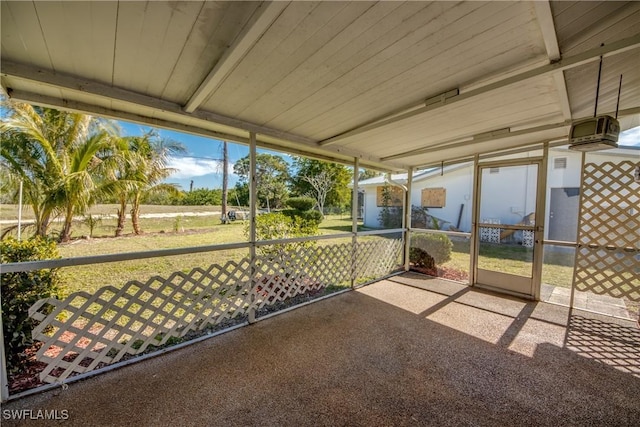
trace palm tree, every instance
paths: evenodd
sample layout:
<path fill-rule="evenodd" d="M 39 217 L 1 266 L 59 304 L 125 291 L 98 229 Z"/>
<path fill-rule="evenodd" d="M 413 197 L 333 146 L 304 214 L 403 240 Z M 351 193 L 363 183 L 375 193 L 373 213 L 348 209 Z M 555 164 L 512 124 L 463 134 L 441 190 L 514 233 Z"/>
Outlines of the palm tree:
<path fill-rule="evenodd" d="M 113 169 L 124 147 L 117 145 L 117 140 L 93 117 L 77 113 L 65 112 L 47 108 L 33 107 L 27 104 L 9 102 L 4 105 L 8 112 L 7 118 L 0 123 L 0 133 L 3 141 L 0 152 L 4 162 L 12 172 L 23 180 L 25 201 L 30 204 L 35 215 L 36 235 L 46 236 L 52 218 L 59 213 L 64 216 L 60 241 L 70 240 L 73 215 L 82 214 L 95 202 L 98 195 L 112 193 L 114 189 Z"/>
<path fill-rule="evenodd" d="M 177 194 L 180 190 L 174 185 L 161 182 L 176 170 L 167 166 L 169 156 L 186 152 L 185 147 L 180 143 L 169 139 L 161 138 L 156 132 L 152 131 L 143 136 L 129 138 L 129 151 L 128 176 L 131 180 L 131 189 L 128 193 L 132 205 L 131 213 L 132 226 L 136 235 L 143 233 L 139 220 L 140 212 L 140 205 L 145 198 L 154 194 L 163 193 Z M 122 195 L 120 199 L 122 210 L 126 205 L 122 205 Z"/>

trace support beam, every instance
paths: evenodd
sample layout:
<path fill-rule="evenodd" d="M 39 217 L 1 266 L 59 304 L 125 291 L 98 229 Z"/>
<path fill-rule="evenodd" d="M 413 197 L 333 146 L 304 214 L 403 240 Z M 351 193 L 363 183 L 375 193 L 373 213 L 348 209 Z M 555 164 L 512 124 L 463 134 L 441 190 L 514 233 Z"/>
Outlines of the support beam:
<path fill-rule="evenodd" d="M 194 126 L 166 120 L 123 111 L 110 109 L 92 104 L 88 104 L 81 102 L 60 99 L 43 95 L 16 90 L 11 93 L 11 99 L 32 104 L 68 111 L 80 111 L 89 114 L 116 120 L 124 120 L 169 130 L 174 130 L 194 135 L 210 137 L 216 139 L 240 143 L 248 145 L 249 141 L 248 137 L 213 131 L 199 126 Z"/>
<path fill-rule="evenodd" d="M 335 153 L 337 161 L 346 161 L 358 157 L 369 166 L 380 169 L 406 170 L 407 165 L 393 162 L 383 162 L 378 158 L 365 153 L 340 147 L 319 147 L 316 141 L 312 139 L 211 112 L 199 110 L 192 113 L 186 113 L 179 104 L 73 76 L 56 73 L 46 70 L 9 62 L 2 62 L 1 76 L 23 80 L 96 97 L 96 102 L 88 103 L 66 99 L 50 97 L 31 92 L 7 88 L 11 98 L 31 103 L 65 109 L 73 109 L 78 111 L 152 124 L 157 121 L 159 126 L 178 130 L 188 122 L 193 129 L 208 129 L 203 126 L 195 126 L 191 123 L 215 124 L 236 129 L 245 132 L 253 132 L 265 139 L 276 139 L 290 143 L 303 151 L 306 146 L 310 156 L 317 154 L 328 156 Z M 119 109 L 111 109 L 99 106 L 97 100 L 118 101 L 130 106 L 133 111 L 138 106 L 161 112 L 169 118 L 163 120 Z M 204 135 L 240 142 L 237 136 L 221 132 L 216 136 L 208 134 L 215 131 L 208 130 Z M 287 146 L 283 145 L 281 149 L 287 151 Z M 176 126 L 167 125 L 176 122 Z"/>
<path fill-rule="evenodd" d="M 550 63 L 560 60 L 561 54 L 557 37 L 551 9 L 549 1 L 533 1 L 534 7 Z M 559 101 L 562 113 L 565 120 L 570 120 L 572 119 L 569 99 L 564 76 L 564 72 L 561 70 L 552 74 L 559 97 Z"/>
<path fill-rule="evenodd" d="M 472 143 L 478 143 L 497 140 L 516 136 L 520 136 L 538 132 L 561 128 L 564 127 L 568 127 L 570 124 L 566 122 L 550 124 L 511 132 L 501 132 L 496 134 L 492 133 L 484 133 L 473 137 L 463 138 L 459 138 L 451 142 L 442 143 L 432 146 L 405 152 L 382 158 L 382 160 L 389 160 L 414 156 L 415 155 L 440 151 L 458 147 Z"/>
<path fill-rule="evenodd" d="M 184 111 L 190 113 L 194 111 L 217 89 L 260 38 L 288 5 L 288 2 L 264 2 L 260 4 L 258 8 L 244 28 L 199 86 L 194 92 L 184 107 Z"/>
<path fill-rule="evenodd" d="M 122 102 L 161 111 L 183 119 L 199 119 L 242 130 L 289 141 L 309 145 L 317 145 L 314 140 L 297 135 L 258 125 L 245 121 L 211 112 L 198 111 L 193 113 L 185 113 L 180 104 L 97 82 L 69 75 L 57 73 L 47 70 L 10 62 L 2 62 L 1 76 L 12 77 L 51 86 L 59 89 L 74 91 L 104 99 Z M 15 90 L 10 94 L 12 98 L 17 97 Z"/>
<path fill-rule="evenodd" d="M 559 60 L 561 56 L 551 9 L 549 1 L 544 0 L 534 1 L 533 4 L 544 42 L 547 54 L 551 62 Z"/>
<path fill-rule="evenodd" d="M 555 62 L 531 69 L 468 91 L 446 99 L 442 102 L 429 105 L 390 117 L 386 115 L 377 119 L 373 123 L 358 127 L 319 142 L 320 146 L 327 146 L 351 137 L 429 112 L 465 100 L 518 83 L 534 78 L 569 69 L 597 60 L 602 56 L 606 57 L 640 47 L 640 34 L 607 45 L 592 49 L 568 58 L 562 58 Z"/>

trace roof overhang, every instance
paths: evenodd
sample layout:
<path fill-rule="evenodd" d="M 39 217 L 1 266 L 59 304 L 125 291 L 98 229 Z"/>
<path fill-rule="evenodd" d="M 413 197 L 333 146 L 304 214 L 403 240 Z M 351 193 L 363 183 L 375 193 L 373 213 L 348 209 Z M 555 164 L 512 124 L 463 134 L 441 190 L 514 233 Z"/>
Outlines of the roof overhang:
<path fill-rule="evenodd" d="M 619 113 L 623 129 L 637 125 L 640 115 L 640 2 L 318 2 L 129 2 L 2 1 L 2 43 L 1 84 L 11 98 L 31 103 L 84 112 L 243 143 L 254 133 L 261 147 L 348 163 L 357 158 L 363 167 L 395 171 L 472 155 L 542 142 L 565 140 L 571 121 L 593 115 L 599 60 L 603 58 L 598 114 L 615 114 L 619 75 L 623 76 Z"/>

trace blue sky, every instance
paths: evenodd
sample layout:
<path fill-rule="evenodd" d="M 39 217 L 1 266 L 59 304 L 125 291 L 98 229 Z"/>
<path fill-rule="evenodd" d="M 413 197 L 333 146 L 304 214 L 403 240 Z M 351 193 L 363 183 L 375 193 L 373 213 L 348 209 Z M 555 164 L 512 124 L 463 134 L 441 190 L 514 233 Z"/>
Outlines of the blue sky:
<path fill-rule="evenodd" d="M 187 148 L 187 153 L 180 157 L 173 157 L 170 161 L 169 166 L 178 170 L 166 182 L 179 184 L 185 191 L 189 189 L 191 180 L 194 180 L 194 188 L 222 188 L 222 142 L 218 140 L 169 130 L 157 129 L 162 137 L 169 138 L 182 143 Z M 229 186 L 233 187 L 238 180 L 238 176 L 233 173 L 233 164 L 239 159 L 248 155 L 249 147 L 231 142 L 229 146 Z M 640 146 L 640 126 L 621 133 L 618 145 L 635 146 Z M 118 121 L 124 135 L 131 136 L 141 135 L 149 131 L 152 127 L 122 121 Z M 265 152 L 273 154 L 281 154 L 288 160 L 289 155 L 258 149 L 259 152 Z"/>
<path fill-rule="evenodd" d="M 186 147 L 187 153 L 183 156 L 170 158 L 169 166 L 178 170 L 165 181 L 178 184 L 185 190 L 189 189 L 191 180 L 194 180 L 194 188 L 222 188 L 222 142 L 214 139 L 162 129 L 157 129 L 161 136 L 180 142 Z M 249 147 L 233 143 L 229 143 L 228 147 L 229 155 L 229 186 L 233 187 L 238 180 L 238 176 L 233 173 L 233 163 L 249 154 Z M 127 122 L 119 121 L 123 135 L 130 136 L 141 135 L 149 131 L 152 127 Z"/>

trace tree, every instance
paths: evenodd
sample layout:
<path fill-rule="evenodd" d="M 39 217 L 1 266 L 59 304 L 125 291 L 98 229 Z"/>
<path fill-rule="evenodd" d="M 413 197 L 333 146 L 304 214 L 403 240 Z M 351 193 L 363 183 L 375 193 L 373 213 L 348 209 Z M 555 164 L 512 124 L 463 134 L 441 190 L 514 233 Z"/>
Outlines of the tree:
<path fill-rule="evenodd" d="M 360 169 L 358 178 L 359 182 L 362 181 L 382 175 L 382 173 L 380 172 L 368 169 Z"/>
<path fill-rule="evenodd" d="M 287 182 L 290 177 L 288 163 L 280 157 L 265 153 L 256 154 L 256 176 L 257 200 L 260 206 L 265 206 L 269 209 L 274 208 L 280 208 L 284 207 L 284 202 L 288 195 Z M 249 156 L 245 156 L 237 161 L 234 165 L 234 173 L 240 177 L 239 181 L 236 185 L 236 189 L 238 197 L 248 194 L 250 162 Z"/>
<path fill-rule="evenodd" d="M 51 219 L 58 214 L 64 215 L 60 241 L 70 240 L 72 222 L 74 215 L 82 214 L 95 202 L 97 197 L 114 190 L 112 171 L 123 149 L 105 128 L 103 123 L 90 116 L 10 102 L 3 104 L 8 114 L 0 125 L 2 144 L 0 151 L 3 162 L 15 176 L 19 177 L 24 183 L 24 201 L 31 206 L 35 216 L 35 235 L 46 236 Z"/>
<path fill-rule="evenodd" d="M 351 191 L 348 186 L 352 179 L 352 173 L 346 166 L 338 164 L 300 157 L 294 157 L 294 167 L 296 171 L 295 175 L 291 180 L 292 191 L 298 195 L 311 197 L 316 199 L 318 209 L 322 212 L 325 205 L 337 207 L 342 207 L 348 205 L 350 201 Z"/>
<path fill-rule="evenodd" d="M 161 182 L 176 170 L 166 166 L 171 155 L 180 154 L 186 152 L 184 145 L 176 141 L 160 137 L 156 132 L 152 131 L 143 136 L 131 139 L 130 151 L 136 153 L 134 157 L 137 179 L 134 183 L 131 193 L 131 219 L 134 232 L 137 236 L 142 233 L 139 220 L 140 206 L 145 197 L 161 194 L 178 194 L 179 190 L 176 185 Z"/>

